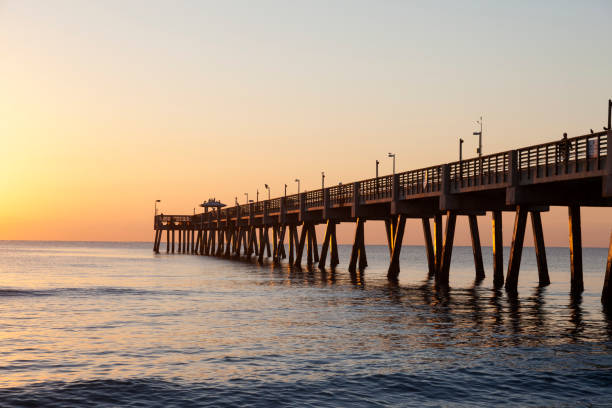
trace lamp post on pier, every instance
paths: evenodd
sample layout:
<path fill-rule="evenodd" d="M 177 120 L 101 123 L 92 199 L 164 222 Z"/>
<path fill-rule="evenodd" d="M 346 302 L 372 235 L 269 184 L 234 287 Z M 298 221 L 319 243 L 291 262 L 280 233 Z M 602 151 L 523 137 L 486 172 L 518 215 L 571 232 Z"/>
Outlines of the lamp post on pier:
<path fill-rule="evenodd" d="M 268 191 L 268 200 L 270 200 L 270 188 L 267 183 L 266 185 L 265 183 L 265 187 Z"/>
<path fill-rule="evenodd" d="M 388 153 L 388 157 L 392 158 L 393 160 L 393 176 L 395 176 L 395 164 L 396 154 L 392 153 Z"/>
<path fill-rule="evenodd" d="M 376 179 L 375 183 L 376 189 L 376 196 L 378 199 L 379 181 L 378 179 L 379 175 L 379 164 L 380 164 L 379 160 L 376 160 Z"/>
<path fill-rule="evenodd" d="M 298 186 L 298 196 L 300 193 L 300 179 L 297 179 L 296 177 L 295 182 L 297 182 Z"/>
<path fill-rule="evenodd" d="M 459 160 L 461 163 L 462 159 L 462 145 L 464 142 L 464 141 L 461 137 L 459 140 Z"/>
<path fill-rule="evenodd" d="M 156 200 L 155 201 L 155 216 L 157 216 L 157 203 L 161 202 L 162 201 L 158 199 Z"/>
<path fill-rule="evenodd" d="M 257 188 L 256 195 L 256 202 L 259 202 L 259 191 Z"/>
<path fill-rule="evenodd" d="M 477 120 L 476 123 L 480 125 L 480 131 L 476 131 L 472 134 L 479 137 L 479 142 L 477 150 L 477 152 L 480 158 L 482 155 L 482 132 L 483 124 L 482 117 L 481 115 L 480 120 Z"/>
<path fill-rule="evenodd" d="M 245 192 L 244 194 L 246 197 L 246 202 L 248 205 L 249 201 L 248 196 L 248 192 Z"/>
<path fill-rule="evenodd" d="M 322 170 L 321 174 L 322 178 L 322 191 L 324 188 L 324 184 L 325 174 Z"/>
<path fill-rule="evenodd" d="M 287 185 L 285 182 L 284 187 L 284 195 L 286 198 L 287 192 Z"/>

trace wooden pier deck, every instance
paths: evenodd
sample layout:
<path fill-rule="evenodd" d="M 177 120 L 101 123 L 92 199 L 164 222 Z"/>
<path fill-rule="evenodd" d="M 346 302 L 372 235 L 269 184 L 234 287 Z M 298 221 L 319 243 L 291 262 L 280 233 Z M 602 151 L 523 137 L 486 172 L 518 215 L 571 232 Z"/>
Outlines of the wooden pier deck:
<path fill-rule="evenodd" d="M 384 176 L 212 211 L 194 215 L 157 215 L 154 220 L 155 237 L 154 251 L 159 252 L 164 231 L 166 231 L 166 251 L 214 256 L 257 258 L 261 262 L 265 256 L 277 263 L 286 258 L 291 266 L 300 267 L 305 256 L 306 265 L 324 268 L 327 263 L 333 268 L 339 264 L 336 237 L 336 224 L 343 222 L 355 223 L 355 234 L 348 268 L 351 272 L 368 267 L 364 238 L 364 221 L 381 220 L 385 222 L 390 259 L 387 277 L 396 281 L 400 272 L 400 258 L 406 218 L 421 218 L 429 270 L 438 286 L 448 286 L 450 265 L 457 216 L 468 216 L 474 256 L 476 279 L 484 279 L 484 272 L 477 218 L 491 212 L 493 240 L 493 280 L 495 287 L 504 286 L 510 292 L 516 292 L 527 217 L 531 218 L 540 285 L 550 284 L 540 213 L 552 206 L 568 206 L 572 293 L 583 292 L 582 254 L 580 208 L 584 206 L 612 206 L 612 160 L 608 160 L 608 141 L 612 133 L 609 122 L 607 130 L 469 159 Z M 507 273 L 503 272 L 502 211 L 513 211 L 515 216 Z M 612 233 L 601 302 L 612 308 Z M 314 227 L 318 224 L 327 224 L 320 254 Z M 609 101 L 608 123 L 612 106 Z"/>

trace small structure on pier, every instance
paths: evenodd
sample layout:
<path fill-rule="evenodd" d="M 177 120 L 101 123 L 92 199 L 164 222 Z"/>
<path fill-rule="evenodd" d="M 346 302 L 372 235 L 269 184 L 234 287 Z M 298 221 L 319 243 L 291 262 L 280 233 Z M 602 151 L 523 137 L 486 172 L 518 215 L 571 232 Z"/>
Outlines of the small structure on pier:
<path fill-rule="evenodd" d="M 226 206 L 226 204 L 224 204 L 214 198 L 209 198 L 208 201 L 204 202 L 198 206 L 205 208 L 205 213 L 208 213 L 208 209 L 211 208 L 219 210 L 221 208 Z"/>

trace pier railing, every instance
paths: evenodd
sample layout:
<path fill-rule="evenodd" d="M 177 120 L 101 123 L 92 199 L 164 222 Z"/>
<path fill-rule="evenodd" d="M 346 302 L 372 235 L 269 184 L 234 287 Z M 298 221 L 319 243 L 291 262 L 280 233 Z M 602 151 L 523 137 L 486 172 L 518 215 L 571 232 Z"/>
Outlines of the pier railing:
<path fill-rule="evenodd" d="M 340 185 L 329 187 L 329 197 L 330 205 L 333 206 L 343 205 L 352 203 L 353 197 L 353 184 L 340 184 Z"/>
<path fill-rule="evenodd" d="M 503 185 L 507 184 L 509 175 L 511 151 L 508 151 L 450 163 L 451 191 L 456 192 L 462 189 L 467 188 L 483 186 Z"/>
<path fill-rule="evenodd" d="M 589 134 L 487 155 L 449 163 L 449 193 L 458 193 L 487 188 L 493 189 L 507 187 L 511 181 L 512 172 L 516 172 L 518 182 L 522 184 L 540 181 L 571 175 L 578 177 L 588 177 L 592 172 L 604 170 L 608 151 L 608 130 Z M 328 206 L 344 206 L 353 204 L 355 184 L 359 186 L 359 204 L 390 201 L 394 199 L 394 175 L 386 175 L 380 177 L 367 179 L 354 183 L 344 184 L 328 187 Z M 395 199 L 401 200 L 441 194 L 444 175 L 444 164 L 395 174 L 398 191 Z M 299 211 L 303 202 L 304 210 L 325 207 L 324 189 L 318 189 L 299 194 L 252 203 L 240 206 L 240 217 L 261 216 L 266 212 L 274 214 L 280 212 L 283 205 L 285 211 Z M 196 225 L 221 219 L 234 218 L 239 214 L 236 206 L 193 216 L 183 215 L 160 215 L 155 218 L 155 226 L 181 225 L 192 223 Z"/>
<path fill-rule="evenodd" d="M 437 192 L 441 192 L 442 172 L 442 166 L 433 166 L 430 167 L 399 173 L 399 198 L 404 199 L 411 196 Z"/>
<path fill-rule="evenodd" d="M 392 192 L 393 176 L 391 175 L 364 180 L 359 183 L 359 193 L 361 204 L 370 201 L 390 199 L 392 196 Z"/>
<path fill-rule="evenodd" d="M 589 172 L 602 169 L 604 163 L 603 158 L 607 156 L 608 146 L 608 131 L 595 133 L 543 144 L 522 148 L 517 150 L 518 167 L 522 181 L 537 178 L 556 176 L 563 174 L 582 172 Z"/>

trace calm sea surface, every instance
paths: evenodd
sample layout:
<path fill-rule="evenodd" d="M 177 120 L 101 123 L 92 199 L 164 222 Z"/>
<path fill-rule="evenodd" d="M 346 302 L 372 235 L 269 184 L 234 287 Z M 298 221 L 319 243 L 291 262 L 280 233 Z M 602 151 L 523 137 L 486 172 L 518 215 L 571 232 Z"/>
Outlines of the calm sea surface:
<path fill-rule="evenodd" d="M 367 247 L 369 265 L 363 274 L 352 275 L 345 270 L 350 247 L 340 248 L 341 269 L 296 271 L 286 267 L 189 255 L 153 255 L 150 244 L 110 243 L 0 242 L 0 406 L 315 406 L 489 406 L 499 403 L 518 406 L 612 406 L 612 319 L 603 312 L 599 301 L 607 253 L 606 249 L 585 249 L 585 292 L 579 299 L 569 296 L 569 251 L 565 248 L 547 248 L 552 285 L 538 289 L 534 249 L 525 248 L 517 298 L 492 289 L 491 250 L 484 247 L 487 278 L 476 285 L 471 248 L 457 247 L 453 252 L 450 294 L 438 293 L 427 278 L 424 247 L 404 247 L 399 285 L 389 284 L 385 277 L 389 251 L 384 247 Z"/>

